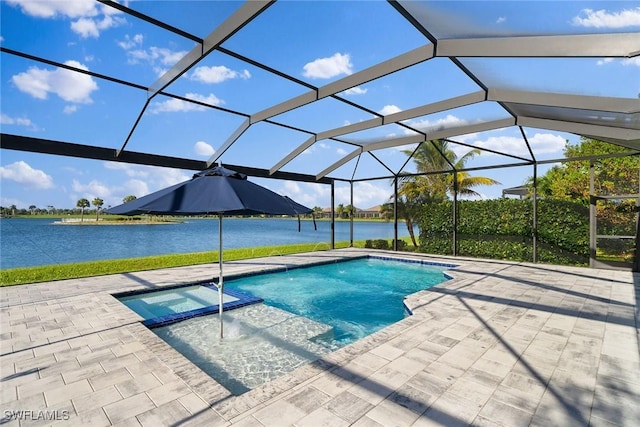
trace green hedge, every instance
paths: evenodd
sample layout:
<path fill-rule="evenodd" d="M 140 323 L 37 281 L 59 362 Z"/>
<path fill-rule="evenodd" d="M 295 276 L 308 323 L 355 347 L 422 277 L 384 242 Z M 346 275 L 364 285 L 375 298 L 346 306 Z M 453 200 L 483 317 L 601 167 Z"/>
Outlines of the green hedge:
<path fill-rule="evenodd" d="M 365 240 L 365 248 L 381 249 L 385 249 L 385 250 L 394 248 L 394 240 L 388 241 L 384 239 L 377 239 L 373 240 Z M 399 251 L 408 251 L 408 245 L 406 241 L 401 239 L 398 239 L 396 244 Z"/>
<path fill-rule="evenodd" d="M 480 201 L 460 201 L 458 205 L 458 254 L 466 256 L 519 261 L 531 261 L 533 257 L 532 247 L 533 235 L 533 219 L 532 200 L 496 199 Z M 589 247 L 589 221 L 588 208 L 582 204 L 556 200 L 539 200 L 538 205 L 538 260 L 542 262 L 581 265 L 588 263 Z M 420 248 L 421 253 L 452 254 L 453 219 L 452 214 L 452 201 L 427 205 L 418 219 Z"/>

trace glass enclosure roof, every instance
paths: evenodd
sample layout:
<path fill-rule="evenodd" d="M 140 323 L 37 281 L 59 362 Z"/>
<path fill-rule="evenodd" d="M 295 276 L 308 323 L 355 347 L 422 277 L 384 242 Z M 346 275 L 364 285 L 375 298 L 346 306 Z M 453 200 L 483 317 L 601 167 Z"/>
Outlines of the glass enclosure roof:
<path fill-rule="evenodd" d="M 2 24 L 2 149 L 196 170 L 220 163 L 246 168 L 253 175 L 306 181 L 386 179 L 416 170 L 407 157 L 419 144 L 444 137 L 460 155 L 474 148 L 482 149 L 469 168 L 533 165 L 539 160 L 562 159 L 557 148 L 584 135 L 640 152 L 640 7 L 635 2 L 445 1 L 136 1 L 84 0 L 57 2 L 10 0 L 0 3 Z"/>

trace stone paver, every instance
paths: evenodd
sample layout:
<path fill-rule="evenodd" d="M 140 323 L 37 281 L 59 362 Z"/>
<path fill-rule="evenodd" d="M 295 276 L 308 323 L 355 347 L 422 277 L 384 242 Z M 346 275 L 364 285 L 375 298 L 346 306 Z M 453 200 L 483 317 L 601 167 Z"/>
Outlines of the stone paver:
<path fill-rule="evenodd" d="M 405 301 L 413 316 L 243 395 L 235 397 L 139 323 L 141 318 L 119 302 L 111 294 L 207 280 L 217 275 L 217 264 L 0 288 L 0 398 L 3 410 L 2 426 L 52 425 L 99 425 L 160 426 L 165 425 L 276 426 L 402 426 L 463 425 L 492 426 L 603 425 L 636 426 L 640 417 L 640 383 L 639 328 L 640 275 L 631 272 L 379 252 L 371 253 L 422 259 L 459 265 L 449 273 L 455 280 L 408 297 Z M 352 249 L 231 262 L 224 267 L 227 275 L 239 274 L 359 256 L 366 252 Z"/>

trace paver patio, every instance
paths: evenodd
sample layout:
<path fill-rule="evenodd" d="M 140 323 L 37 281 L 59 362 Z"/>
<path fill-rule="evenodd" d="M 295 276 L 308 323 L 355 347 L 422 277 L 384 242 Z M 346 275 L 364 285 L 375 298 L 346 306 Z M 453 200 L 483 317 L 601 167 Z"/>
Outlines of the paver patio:
<path fill-rule="evenodd" d="M 374 252 L 459 265 L 449 273 L 455 279 L 406 299 L 413 315 L 324 358 L 236 398 L 140 323 L 141 318 L 115 299 L 113 293 L 206 280 L 217 275 L 217 264 L 131 273 L 47 283 L 0 288 L 0 378 L 3 425 L 122 425 L 347 426 L 397 426 L 466 425 L 491 426 L 608 425 L 637 426 L 640 422 L 640 373 L 639 340 L 640 274 L 630 272 L 458 258 Z M 226 275 L 363 255 L 364 251 L 349 249 L 225 263 Z"/>

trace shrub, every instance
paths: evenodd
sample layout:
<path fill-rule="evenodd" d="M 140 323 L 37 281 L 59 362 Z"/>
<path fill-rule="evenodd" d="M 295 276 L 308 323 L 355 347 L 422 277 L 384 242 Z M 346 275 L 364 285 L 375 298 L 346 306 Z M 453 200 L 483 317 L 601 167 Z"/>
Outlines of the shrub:
<path fill-rule="evenodd" d="M 373 241 L 373 248 L 376 249 L 389 249 L 389 243 L 387 240 L 383 239 L 377 239 Z"/>
<path fill-rule="evenodd" d="M 399 240 L 395 240 L 395 243 L 398 251 L 402 251 L 406 250 L 407 246 L 407 242 L 406 242 L 403 240 L 397 239 Z M 392 246 L 393 248 L 393 243 Z"/>
<path fill-rule="evenodd" d="M 533 258 L 532 248 L 533 230 L 533 209 L 532 200 L 504 199 L 477 201 L 461 201 L 458 205 L 458 254 L 467 256 L 530 262 Z M 538 201 L 538 261 L 582 265 L 588 262 L 589 250 L 589 219 L 588 208 L 580 203 L 547 199 Z M 452 201 L 426 205 L 417 221 L 420 231 L 420 252 L 448 255 L 452 254 L 453 228 Z"/>

